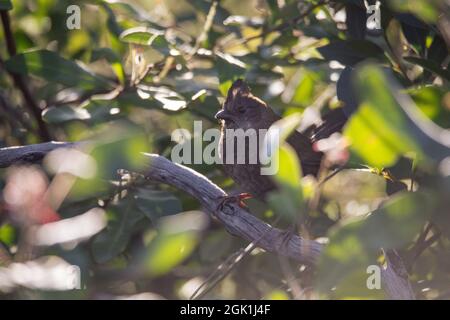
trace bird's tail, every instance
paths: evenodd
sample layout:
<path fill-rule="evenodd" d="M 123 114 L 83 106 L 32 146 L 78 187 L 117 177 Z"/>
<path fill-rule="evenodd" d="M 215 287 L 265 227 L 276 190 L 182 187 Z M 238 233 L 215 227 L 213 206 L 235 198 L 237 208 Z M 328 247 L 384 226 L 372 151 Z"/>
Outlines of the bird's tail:
<path fill-rule="evenodd" d="M 331 111 L 324 116 L 322 123 L 311 131 L 310 139 L 313 143 L 319 140 L 327 138 L 336 132 L 341 132 L 348 119 L 341 108 L 339 108 Z"/>

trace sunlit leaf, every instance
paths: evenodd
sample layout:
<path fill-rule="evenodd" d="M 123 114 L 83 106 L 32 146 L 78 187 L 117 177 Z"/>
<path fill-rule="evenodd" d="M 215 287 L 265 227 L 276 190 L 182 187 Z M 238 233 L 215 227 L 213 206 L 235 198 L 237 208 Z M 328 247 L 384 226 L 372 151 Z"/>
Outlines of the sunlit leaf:
<path fill-rule="evenodd" d="M 407 91 L 417 105 L 420 110 L 430 119 L 437 124 L 444 128 L 450 128 L 450 110 L 443 105 L 444 99 L 449 90 L 436 86 L 425 86 L 427 87 L 414 88 Z"/>
<path fill-rule="evenodd" d="M 152 99 L 164 109 L 170 111 L 178 111 L 187 107 L 187 102 L 185 98 L 176 92 L 172 90 L 167 87 L 151 87 L 153 86 L 138 85 L 137 93 L 141 99 Z"/>
<path fill-rule="evenodd" d="M 356 80 L 359 94 L 363 103 L 356 114 L 350 119 L 344 131 L 348 138 L 354 142 L 353 149 L 370 164 L 377 166 L 390 166 L 400 155 L 413 155 L 419 164 L 426 167 L 435 164 L 450 155 L 450 132 L 439 127 L 421 113 L 410 97 L 404 94 L 392 78 L 386 76 L 377 68 L 370 66 L 366 66 L 359 70 Z"/>
<path fill-rule="evenodd" d="M 265 299 L 270 300 L 289 300 L 289 296 L 286 292 L 279 290 L 274 290 L 267 295 Z"/>
<path fill-rule="evenodd" d="M 283 144 L 278 150 L 278 156 L 274 157 L 275 165 L 278 170 L 273 177 L 279 188 L 279 189 L 270 193 L 268 197 L 269 204 L 274 211 L 281 216 L 291 221 L 304 214 L 304 202 L 301 184 L 301 172 L 300 163 L 294 149 L 289 144 Z"/>
<path fill-rule="evenodd" d="M 164 33 L 158 30 L 142 27 L 136 27 L 124 31 L 120 36 L 120 39 L 125 42 L 134 44 L 138 45 L 142 45 L 149 46 L 163 53 L 168 54 L 170 50 L 169 48 L 169 44 L 165 38 Z"/>
<path fill-rule="evenodd" d="M 389 84 L 381 72 L 374 68 L 366 67 L 358 73 L 359 75 L 357 83 L 359 90 L 359 94 L 364 101 L 357 111 L 350 119 L 344 130 L 345 136 L 350 140 L 352 149 L 370 165 L 377 167 L 381 167 L 393 165 L 400 156 L 413 151 L 417 157 L 423 157 L 420 147 L 408 133 L 407 119 L 390 92 Z"/>
<path fill-rule="evenodd" d="M 145 260 L 145 267 L 148 273 L 152 275 L 160 275 L 168 272 L 187 258 L 192 252 L 198 243 L 199 237 L 199 232 L 205 228 L 206 224 L 204 213 L 199 212 L 188 212 L 175 216 L 167 217 L 162 220 L 158 228 L 158 234 L 155 239 L 151 242 L 148 250 L 148 254 Z"/>
<path fill-rule="evenodd" d="M 5 244 L 9 246 L 13 244 L 13 242 L 15 239 L 16 233 L 14 227 L 10 224 L 6 223 L 0 226 L 0 241 Z"/>
<path fill-rule="evenodd" d="M 111 68 L 112 68 L 119 81 L 122 85 L 125 83 L 125 79 L 126 77 L 124 69 L 122 65 L 120 57 L 111 49 L 109 48 L 101 48 L 93 51 L 91 59 L 91 61 L 96 61 L 96 60 L 104 58 L 105 59 L 111 64 Z"/>

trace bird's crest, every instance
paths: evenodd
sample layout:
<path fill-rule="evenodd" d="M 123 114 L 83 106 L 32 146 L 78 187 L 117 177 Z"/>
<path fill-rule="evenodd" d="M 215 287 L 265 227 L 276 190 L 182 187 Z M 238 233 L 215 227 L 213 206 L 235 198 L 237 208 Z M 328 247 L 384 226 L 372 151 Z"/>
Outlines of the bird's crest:
<path fill-rule="evenodd" d="M 240 104 L 242 99 L 248 99 L 255 100 L 259 103 L 265 106 L 267 105 L 261 100 L 253 95 L 252 94 L 249 87 L 245 81 L 241 79 L 239 79 L 235 81 L 234 82 L 228 91 L 227 97 L 225 102 L 225 106 L 229 106 L 230 110 L 235 104 Z"/>

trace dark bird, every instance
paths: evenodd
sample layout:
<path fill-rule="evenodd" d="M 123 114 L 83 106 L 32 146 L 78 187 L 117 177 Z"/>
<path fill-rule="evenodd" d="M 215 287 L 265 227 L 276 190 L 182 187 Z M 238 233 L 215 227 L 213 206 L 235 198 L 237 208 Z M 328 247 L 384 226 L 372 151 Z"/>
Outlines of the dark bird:
<path fill-rule="evenodd" d="M 243 192 L 248 193 L 254 197 L 264 200 L 266 194 L 277 187 L 270 176 L 261 174 L 261 163 L 258 156 L 256 163 L 249 163 L 250 145 L 247 139 L 243 150 L 238 150 L 238 146 L 234 137 L 227 137 L 226 129 L 242 129 L 246 131 L 250 129 L 269 129 L 272 124 L 281 119 L 266 103 L 252 94 L 249 88 L 243 80 L 236 80 L 228 92 L 226 100 L 222 108 L 216 115 L 216 119 L 221 120 L 222 129 L 219 149 L 225 172 L 233 179 Z M 323 154 L 314 150 L 313 145 L 315 141 L 328 137 L 333 133 L 341 130 L 347 119 L 341 110 L 337 109 L 324 119 L 321 125 L 308 130 L 309 134 L 294 131 L 286 140 L 295 150 L 300 160 L 303 174 L 317 176 L 321 165 Z M 228 145 L 234 147 L 234 160 L 232 164 L 226 163 L 227 151 L 227 139 L 234 140 Z M 246 151 L 245 163 L 237 164 L 237 158 L 242 151 Z M 256 151 L 264 141 L 259 141 L 260 137 L 258 134 L 256 138 Z"/>

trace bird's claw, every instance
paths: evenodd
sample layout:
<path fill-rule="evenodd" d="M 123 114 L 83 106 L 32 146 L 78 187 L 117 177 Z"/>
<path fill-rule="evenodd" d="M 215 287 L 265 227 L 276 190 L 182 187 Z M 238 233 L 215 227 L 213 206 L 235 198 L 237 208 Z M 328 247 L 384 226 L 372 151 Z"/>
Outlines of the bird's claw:
<path fill-rule="evenodd" d="M 219 198 L 221 200 L 217 207 L 217 210 L 222 211 L 226 205 L 231 204 L 235 204 L 239 205 L 239 207 L 243 208 L 247 208 L 246 204 L 243 202 L 246 200 L 252 198 L 252 195 L 248 193 L 240 193 L 242 194 L 234 195 L 229 195 L 223 196 Z"/>

